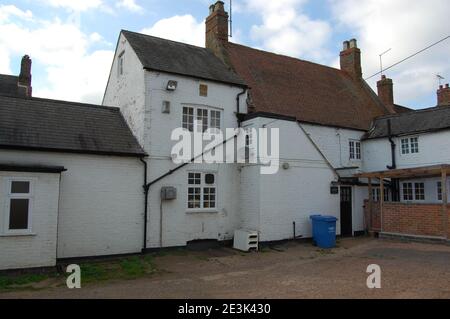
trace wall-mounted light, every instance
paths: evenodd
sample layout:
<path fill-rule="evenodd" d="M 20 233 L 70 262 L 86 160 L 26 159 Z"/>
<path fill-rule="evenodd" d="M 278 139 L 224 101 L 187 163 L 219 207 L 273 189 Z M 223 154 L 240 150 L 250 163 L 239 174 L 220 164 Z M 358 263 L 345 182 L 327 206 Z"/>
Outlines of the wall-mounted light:
<path fill-rule="evenodd" d="M 167 85 L 166 89 L 168 90 L 166 91 L 175 91 L 177 89 L 178 83 L 177 81 L 170 80 Z"/>

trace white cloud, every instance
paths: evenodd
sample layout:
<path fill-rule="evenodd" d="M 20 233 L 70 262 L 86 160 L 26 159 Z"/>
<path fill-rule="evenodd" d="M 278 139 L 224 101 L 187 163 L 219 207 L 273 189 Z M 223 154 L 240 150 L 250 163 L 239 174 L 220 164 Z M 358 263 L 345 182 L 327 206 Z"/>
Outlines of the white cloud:
<path fill-rule="evenodd" d="M 54 7 L 68 9 L 68 10 L 79 11 L 79 12 L 100 7 L 103 3 L 103 1 L 101 0 L 44 0 L 46 4 L 47 4 Z"/>
<path fill-rule="evenodd" d="M 369 0 L 365 1 L 351 0 L 330 0 L 334 16 L 340 26 L 353 32 L 353 36 L 358 38 L 363 55 L 363 69 L 365 76 L 369 76 L 379 71 L 379 54 L 390 48 L 393 50 L 384 56 L 384 65 L 388 66 L 440 39 L 450 34 L 450 30 L 448 22 L 448 12 L 450 12 L 450 2 L 446 0 L 413 1 L 405 0 Z M 393 78 L 395 86 L 394 90 L 397 103 L 412 104 L 428 95 L 435 94 L 437 87 L 436 73 L 440 73 L 450 80 L 450 40 L 446 42 L 441 44 L 386 72 L 387 76 Z M 377 77 L 369 82 L 375 88 Z"/>
<path fill-rule="evenodd" d="M 297 57 L 304 59 L 310 59 L 320 62 L 328 62 L 331 55 L 325 48 L 331 36 L 332 31 L 330 25 L 325 21 L 312 19 L 302 11 L 302 7 L 308 0 L 289 0 L 269 1 L 247 0 L 244 5 L 239 9 L 259 14 L 262 19 L 262 24 L 252 26 L 251 31 L 251 38 L 263 48 L 270 51 Z"/>
<path fill-rule="evenodd" d="M 143 11 L 144 10 L 141 6 L 137 4 L 135 0 L 121 0 L 116 3 L 116 7 L 126 9 L 132 12 L 136 12 L 138 13 Z"/>
<path fill-rule="evenodd" d="M 153 25 L 152 27 L 143 29 L 141 32 L 145 34 L 190 44 L 204 47 L 205 43 L 205 26 L 204 21 L 199 22 L 191 15 L 185 15 L 181 16 L 177 15 L 172 17 L 160 20 Z"/>
<path fill-rule="evenodd" d="M 18 17 L 22 19 L 32 19 L 33 15 L 31 11 L 29 10 L 24 11 L 20 9 L 13 5 L 0 5 L 0 21 L 4 22 L 9 21 L 10 16 L 11 17 Z"/>
<path fill-rule="evenodd" d="M 0 61 L 7 61 L 7 65 L 0 64 L 0 71 L 11 74 L 9 63 L 11 57 L 19 57 L 25 54 L 29 54 L 33 60 L 33 71 L 37 68 L 45 70 L 46 74 L 41 73 L 33 78 L 34 95 L 44 97 L 79 101 L 100 103 L 107 80 L 113 56 L 113 51 L 90 51 L 90 46 L 103 38 L 98 33 L 84 34 L 77 25 L 70 22 L 63 22 L 58 19 L 50 21 L 33 20 L 26 23 L 21 18 L 11 19 L 0 22 Z M 18 74 L 18 69 L 13 72 Z"/>

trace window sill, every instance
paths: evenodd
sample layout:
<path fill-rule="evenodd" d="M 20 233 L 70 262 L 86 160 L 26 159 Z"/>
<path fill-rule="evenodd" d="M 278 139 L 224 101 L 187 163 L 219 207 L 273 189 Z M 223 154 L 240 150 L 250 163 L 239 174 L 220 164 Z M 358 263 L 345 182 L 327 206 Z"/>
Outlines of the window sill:
<path fill-rule="evenodd" d="M 35 233 L 28 232 L 24 232 L 22 233 L 4 233 L 0 234 L 0 238 L 11 237 L 33 237 L 38 235 Z"/>
<path fill-rule="evenodd" d="M 198 209 L 200 210 L 192 210 L 186 211 L 186 214 L 190 215 L 201 214 L 217 214 L 220 212 L 217 210 L 204 210 Z"/>

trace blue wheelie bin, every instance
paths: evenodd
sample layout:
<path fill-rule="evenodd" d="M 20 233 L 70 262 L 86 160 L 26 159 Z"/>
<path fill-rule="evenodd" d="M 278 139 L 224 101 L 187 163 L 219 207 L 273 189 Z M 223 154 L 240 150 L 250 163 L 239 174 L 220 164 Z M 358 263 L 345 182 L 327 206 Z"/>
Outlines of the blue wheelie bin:
<path fill-rule="evenodd" d="M 312 221 L 313 237 L 314 241 L 318 247 L 327 249 L 328 248 L 334 248 L 336 245 L 336 223 L 338 219 L 333 216 L 329 216 L 313 215 L 310 217 Z"/>

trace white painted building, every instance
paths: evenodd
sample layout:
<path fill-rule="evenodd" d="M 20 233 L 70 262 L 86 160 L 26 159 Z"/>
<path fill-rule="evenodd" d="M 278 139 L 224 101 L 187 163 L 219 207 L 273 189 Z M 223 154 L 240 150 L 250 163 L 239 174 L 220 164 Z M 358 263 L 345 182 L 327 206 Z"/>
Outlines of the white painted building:
<path fill-rule="evenodd" d="M 379 98 L 362 79 L 361 53 L 355 40 L 344 42 L 340 70 L 228 42 L 228 15 L 220 1 L 211 7 L 206 23 L 206 49 L 127 31 L 120 34 L 102 106 L 31 98 L 31 61 L 24 57 L 22 77 L 0 76 L 0 269 L 54 266 L 58 259 L 137 253 L 148 249 L 181 246 L 200 240 L 232 241 L 235 230 L 246 229 L 257 231 L 262 242 L 311 237 L 310 215 L 320 214 L 338 217 L 337 235 L 353 236 L 366 230 L 363 206 L 368 196 L 367 181 L 353 177 L 356 173 L 383 170 L 392 163 L 391 145 L 386 130 L 386 119 L 392 119 L 392 136 L 397 167 L 404 168 L 450 162 L 449 135 L 448 106 L 429 111 L 400 114 L 411 110 L 392 104 L 392 81 L 384 78 L 379 83 Z M 279 130 L 279 161 L 276 174 L 261 175 L 262 165 L 246 163 L 218 164 L 191 163 L 175 164 L 171 152 L 176 142 L 171 140 L 172 132 L 179 127 L 193 132 L 194 120 L 200 120 L 205 128 L 222 129 L 241 127 L 247 129 L 275 128 Z M 437 180 L 424 180 L 423 194 L 426 200 L 438 199 L 433 187 Z M 413 197 L 421 192 L 421 181 L 411 181 Z M 438 114 L 439 121 L 422 121 L 419 117 Z M 252 135 L 247 146 L 250 153 L 255 152 Z M 421 130 L 421 123 L 429 125 Z"/>

